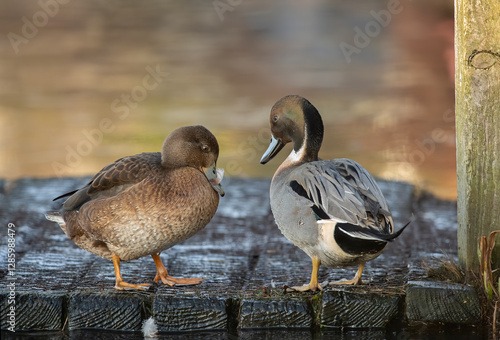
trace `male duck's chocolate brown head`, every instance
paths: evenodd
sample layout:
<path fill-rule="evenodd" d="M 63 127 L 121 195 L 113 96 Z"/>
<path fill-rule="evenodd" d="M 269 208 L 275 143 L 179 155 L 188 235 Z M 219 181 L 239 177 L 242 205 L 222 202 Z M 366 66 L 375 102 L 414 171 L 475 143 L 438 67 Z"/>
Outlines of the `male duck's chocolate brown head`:
<path fill-rule="evenodd" d="M 195 168 L 203 172 L 216 191 L 224 197 L 224 192 L 220 183 L 221 178 L 219 178 L 216 167 L 219 151 L 219 146 L 215 137 L 209 130 L 202 126 L 188 126 L 179 128 L 172 132 L 165 140 L 162 147 L 162 166 L 166 168 L 191 167 Z"/>
<path fill-rule="evenodd" d="M 297 95 L 289 95 L 282 98 L 275 103 L 271 110 L 270 116 L 271 134 L 271 142 L 260 163 L 264 164 L 273 158 L 288 142 L 293 142 L 295 149 L 291 152 L 296 152 L 297 158 L 301 161 L 313 161 L 318 159 L 318 154 L 323 138 L 323 123 L 320 115 L 314 106 L 306 99 Z"/>

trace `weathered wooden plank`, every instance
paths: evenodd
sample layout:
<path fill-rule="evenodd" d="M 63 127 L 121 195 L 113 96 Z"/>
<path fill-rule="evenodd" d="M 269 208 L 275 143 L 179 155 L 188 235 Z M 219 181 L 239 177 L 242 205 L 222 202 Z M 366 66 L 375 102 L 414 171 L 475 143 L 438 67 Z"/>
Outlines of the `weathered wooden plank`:
<path fill-rule="evenodd" d="M 154 299 L 153 304 L 153 316 L 160 331 L 170 332 L 204 330 L 227 330 L 228 316 L 226 310 L 226 299 L 217 297 L 203 297 L 199 296 L 193 297 L 186 296 L 157 294 Z"/>
<path fill-rule="evenodd" d="M 61 330 L 64 324 L 63 313 L 66 296 L 66 292 L 62 291 L 38 292 L 21 292 L 15 294 L 15 303 L 9 303 L 9 291 L 0 291 L 0 324 L 2 330 L 7 330 L 13 326 L 16 331 L 37 330 Z"/>
<path fill-rule="evenodd" d="M 9 312 L 6 293 L 14 295 L 16 303 L 15 316 L 17 330 L 31 330 L 35 329 L 46 330 L 60 330 L 64 324 L 63 315 L 67 301 L 67 293 L 84 268 L 88 258 L 83 250 L 55 246 L 58 240 L 49 251 L 43 252 L 39 250 L 29 251 L 15 263 L 15 270 L 6 279 L 6 284 L 2 289 L 9 288 L 10 284 L 15 284 L 12 291 L 3 290 L 0 294 L 2 298 L 2 303 L 0 307 L 0 312 L 2 323 L 2 330 L 4 327 L 4 315 Z"/>
<path fill-rule="evenodd" d="M 500 228 L 500 186 L 500 81 L 500 8 L 500 2 L 487 0 L 455 0 L 455 65 L 457 154 L 458 220 L 459 259 L 461 264 L 468 269 L 479 272 L 478 243 L 480 237 L 488 235 L 492 231 Z M 500 255 L 493 257 L 493 268 L 500 267 Z M 498 245 L 496 254 L 500 254 Z"/>
<path fill-rule="evenodd" d="M 341 288 L 322 292 L 319 321 L 321 326 L 326 327 L 369 328 L 379 328 L 386 327 L 395 317 L 402 318 L 402 312 L 400 309 L 402 298 L 402 294 L 396 293 L 390 295 L 373 292 L 365 291 L 365 289 Z"/>
<path fill-rule="evenodd" d="M 251 273 L 247 282 L 244 283 L 244 291 L 247 292 L 261 293 L 264 289 L 272 289 L 283 290 L 283 286 L 295 286 L 304 284 L 308 281 L 311 270 L 311 260 L 304 252 L 290 242 L 281 234 L 276 226 L 273 226 L 272 232 L 270 231 L 269 239 L 260 255 L 253 257 L 250 262 L 250 267 Z M 328 273 L 325 267 L 321 269 L 319 274 L 321 280 L 324 280 Z"/>
<path fill-rule="evenodd" d="M 135 292 L 131 293 L 120 291 L 111 290 L 97 291 L 81 291 L 70 295 L 68 310 L 68 325 L 70 330 L 81 329 L 97 329 L 114 330 L 137 331 L 141 329 L 142 323 L 146 318 L 149 307 L 149 294 Z"/>
<path fill-rule="evenodd" d="M 105 291 L 112 290 L 115 284 L 115 273 L 113 263 L 110 261 L 93 254 L 87 253 L 89 257 L 90 263 L 87 263 L 85 268 L 83 268 L 78 278 L 76 278 L 71 288 L 73 292 L 84 291 L 99 291 L 103 290 Z M 121 275 L 126 282 L 133 283 L 148 283 L 154 285 L 154 279 L 156 272 L 156 267 L 151 257 L 145 257 L 127 262 L 123 261 L 120 264 Z"/>
<path fill-rule="evenodd" d="M 227 192 L 225 197 L 220 200 L 218 211 L 217 213 L 222 216 L 234 219 L 248 219 L 246 218 L 256 219 L 265 217 L 270 212 L 269 199 L 269 195 L 270 179 L 252 179 L 250 182 L 248 179 L 234 178 L 228 177 L 223 180 L 224 187 Z"/>
<path fill-rule="evenodd" d="M 406 315 L 409 320 L 414 321 L 460 324 L 474 324 L 480 322 L 481 316 L 481 311 L 480 302 L 476 292 L 472 287 L 464 285 L 435 282 L 416 281 L 412 281 L 408 283 L 406 290 Z"/>
<path fill-rule="evenodd" d="M 144 319 L 154 312 L 152 302 L 156 296 L 160 330 L 168 331 L 195 329 L 236 329 L 237 323 L 241 321 L 240 334 L 247 335 L 254 334 L 249 327 L 260 327 L 261 333 L 271 336 L 267 327 L 304 326 L 315 324 L 311 319 L 333 325 L 329 330 L 335 334 L 336 328 L 352 324 L 370 327 L 374 323 L 362 323 L 356 313 L 359 304 L 365 304 L 369 294 L 379 295 L 384 299 L 391 287 L 404 285 L 409 272 L 408 265 L 420 267 L 420 256 L 435 256 L 443 250 L 451 254 L 456 246 L 454 213 L 456 208 L 452 202 L 444 202 L 425 195 L 414 201 L 413 188 L 407 184 L 381 181 L 380 185 L 391 205 L 397 223 L 405 223 L 414 206 L 417 211 L 417 220 L 394 242 L 389 245 L 382 256 L 368 263 L 363 274 L 365 286 L 341 293 L 326 292 L 324 298 L 314 302 L 331 309 L 334 299 L 329 294 L 345 294 L 339 317 L 310 311 L 313 293 L 297 293 L 283 295 L 283 286 L 304 284 L 310 279 L 311 263 L 307 255 L 284 238 L 274 224 L 268 205 L 268 181 L 238 180 L 231 182 L 231 191 L 235 194 L 227 207 L 219 211 L 208 226 L 192 238 L 162 253 L 162 259 L 171 275 L 182 277 L 200 277 L 206 280 L 197 286 L 173 287 L 153 283 L 156 268 L 150 257 L 121 263 L 122 274 L 125 280 L 132 283 L 151 283 L 151 288 L 146 292 L 121 292 L 113 290 L 115 278 L 113 263 L 77 248 L 62 232 L 58 226 L 45 220 L 41 212 L 53 208 L 50 201 L 55 183 L 49 180 L 35 181 L 24 180 L 11 185 L 2 204 L 8 204 L 12 215 L 0 211 L 0 220 L 10 223 L 9 216 L 17 216 L 16 250 L 20 251 L 16 261 L 16 295 L 32 295 L 33 302 L 42 292 L 45 299 L 62 299 L 62 307 L 69 315 L 68 325 L 76 335 L 78 329 L 139 330 Z M 320 271 L 320 282 L 352 278 L 356 268 L 334 269 L 322 267 Z M 62 179 L 62 187 L 73 187 L 82 180 Z M 409 269 L 414 278 L 421 279 L 426 272 Z M 7 269 L 4 261 L 0 265 L 0 278 L 5 279 Z M 386 305 L 387 301 L 371 304 L 373 311 Z M 178 300 L 173 303 L 162 302 L 162 296 Z M 197 323 L 189 323 L 201 315 L 206 315 Z M 246 194 L 252 197 L 247 207 L 245 199 Z M 1 246 L 0 257 L 7 254 Z M 297 339 L 305 334 L 297 330 Z M 200 306 L 201 312 L 190 308 Z M 39 311 L 38 304 L 31 304 Z M 33 200 L 31 193 L 37 193 Z M 6 244 L 2 238 L 0 245 Z"/>
<path fill-rule="evenodd" d="M 240 315 L 239 328 L 310 328 L 313 323 L 313 318 L 312 307 L 307 296 L 301 299 L 277 299 L 272 298 L 262 299 L 246 299 L 242 300 L 239 315 Z"/>
<path fill-rule="evenodd" d="M 442 263 L 447 261 L 458 262 L 457 253 L 457 236 L 456 232 L 457 228 L 456 202 L 450 201 L 444 201 L 424 192 L 419 195 L 416 204 L 416 220 L 407 228 L 403 234 L 397 241 L 393 242 L 399 246 L 400 241 L 403 240 L 405 244 L 401 251 L 405 251 L 410 250 L 411 257 L 408 262 L 408 280 L 418 280 L 427 277 L 427 266 L 435 268 L 439 267 Z"/>
<path fill-rule="evenodd" d="M 389 181 L 377 179 L 377 183 L 385 197 L 391 210 L 395 224 L 397 230 L 409 221 L 413 212 L 415 196 L 415 187 L 405 182 Z"/>
<path fill-rule="evenodd" d="M 44 251 L 28 251 L 16 265 L 15 275 L 17 284 L 16 292 L 22 291 L 26 292 L 37 291 L 64 291 L 68 292 L 77 279 L 85 273 L 92 260 L 92 254 L 78 248 L 53 246 L 50 250 Z"/>

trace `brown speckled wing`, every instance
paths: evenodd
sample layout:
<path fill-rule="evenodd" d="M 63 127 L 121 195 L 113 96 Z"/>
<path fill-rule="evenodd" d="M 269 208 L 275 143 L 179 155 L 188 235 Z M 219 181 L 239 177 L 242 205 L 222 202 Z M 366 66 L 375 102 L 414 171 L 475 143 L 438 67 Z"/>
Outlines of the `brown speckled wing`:
<path fill-rule="evenodd" d="M 64 210 L 76 210 L 85 203 L 93 199 L 114 196 L 146 178 L 153 168 L 161 167 L 161 153 L 143 153 L 136 155 L 122 158 L 108 165 L 98 172 L 85 186 L 73 193 L 63 205 Z"/>
<path fill-rule="evenodd" d="M 143 153 L 136 155 L 122 158 L 110 164 L 97 173 L 94 177 L 88 184 L 89 187 L 87 193 L 91 195 L 120 186 L 128 184 L 134 184 L 139 182 L 144 179 L 151 170 L 151 167 L 161 163 L 161 153 Z"/>

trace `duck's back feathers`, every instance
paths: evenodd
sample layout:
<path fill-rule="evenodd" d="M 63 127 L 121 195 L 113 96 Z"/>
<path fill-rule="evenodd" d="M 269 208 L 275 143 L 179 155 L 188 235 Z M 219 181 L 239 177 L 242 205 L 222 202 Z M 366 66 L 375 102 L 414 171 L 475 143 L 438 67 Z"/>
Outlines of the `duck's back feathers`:
<path fill-rule="evenodd" d="M 103 168 L 82 188 L 57 197 L 55 200 L 63 197 L 70 196 L 63 205 L 64 210 L 77 210 L 85 203 L 93 199 L 112 197 L 126 190 L 130 187 L 140 182 L 146 178 L 151 174 L 152 168 L 160 168 L 161 160 L 161 154 L 158 152 L 154 153 L 144 153 L 119 159 Z"/>
<path fill-rule="evenodd" d="M 149 175 L 152 168 L 159 168 L 161 163 L 161 155 L 158 151 L 151 153 L 143 153 L 136 155 L 122 158 L 104 168 L 91 180 L 88 192 L 91 195 L 102 191 L 109 190 L 118 186 L 137 183 L 141 181 Z"/>
<path fill-rule="evenodd" d="M 370 174 L 360 164 L 348 159 L 335 159 L 327 161 L 319 161 L 302 164 L 290 173 L 290 186 L 296 194 L 309 200 L 312 208 L 316 215 L 318 220 L 331 220 L 336 222 L 352 224 L 370 228 L 381 229 L 386 233 L 392 232 L 392 226 L 384 221 L 379 221 L 380 216 L 384 220 L 388 220 L 391 216 L 388 205 L 379 188 Z"/>
<path fill-rule="evenodd" d="M 391 214 L 387 203 L 380 189 L 371 174 L 363 167 L 358 163 L 352 160 L 343 158 L 344 159 L 334 159 L 330 161 L 337 171 L 342 177 L 346 181 L 361 194 L 365 196 L 366 198 L 364 202 L 372 213 L 376 214 L 379 212 L 373 209 L 381 209 L 381 212 L 385 214 Z"/>

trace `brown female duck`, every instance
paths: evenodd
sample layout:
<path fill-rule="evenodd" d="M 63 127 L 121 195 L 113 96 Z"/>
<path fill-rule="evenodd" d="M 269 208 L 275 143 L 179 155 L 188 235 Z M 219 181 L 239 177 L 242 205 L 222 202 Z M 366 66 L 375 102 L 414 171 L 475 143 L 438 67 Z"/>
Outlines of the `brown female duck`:
<path fill-rule="evenodd" d="M 221 185 L 222 171 L 216 170 L 219 148 L 216 138 L 210 131 L 201 126 L 190 126 L 176 129 L 165 139 L 161 152 L 139 154 L 122 158 L 106 166 L 100 171 L 82 188 L 60 196 L 54 200 L 69 196 L 63 205 L 61 212 L 49 212 L 46 218 L 58 223 L 66 234 L 80 247 L 88 251 L 113 261 L 116 278 L 115 289 L 146 289 L 149 284 L 131 284 L 122 280 L 119 265 L 121 260 L 127 261 L 151 255 L 157 267 L 155 282 L 161 281 L 171 286 L 202 283 L 203 279 L 193 278 L 176 278 L 169 276 L 159 256 L 161 252 L 189 238 L 206 226 L 217 210 L 220 195 L 225 195 Z"/>
<path fill-rule="evenodd" d="M 322 142 L 324 130 L 322 120 L 317 110 L 309 101 L 299 96 L 292 95 L 281 98 L 272 108 L 270 118 L 272 138 L 270 146 L 261 159 L 261 163 L 265 164 L 271 159 L 289 142 L 293 142 L 293 149 L 288 157 L 277 170 L 272 180 L 270 192 L 271 209 L 277 224 L 284 236 L 310 256 L 312 260 L 312 271 L 310 283 L 293 289 L 302 291 L 323 289 L 318 282 L 318 272 L 320 264 L 332 267 L 359 266 L 355 279 L 336 283 L 351 284 L 360 284 L 362 271 L 365 263 L 378 257 L 383 251 L 386 245 L 400 234 L 404 228 L 395 233 L 391 214 L 387 202 L 372 176 L 360 164 L 348 159 L 319 160 L 318 155 Z"/>

